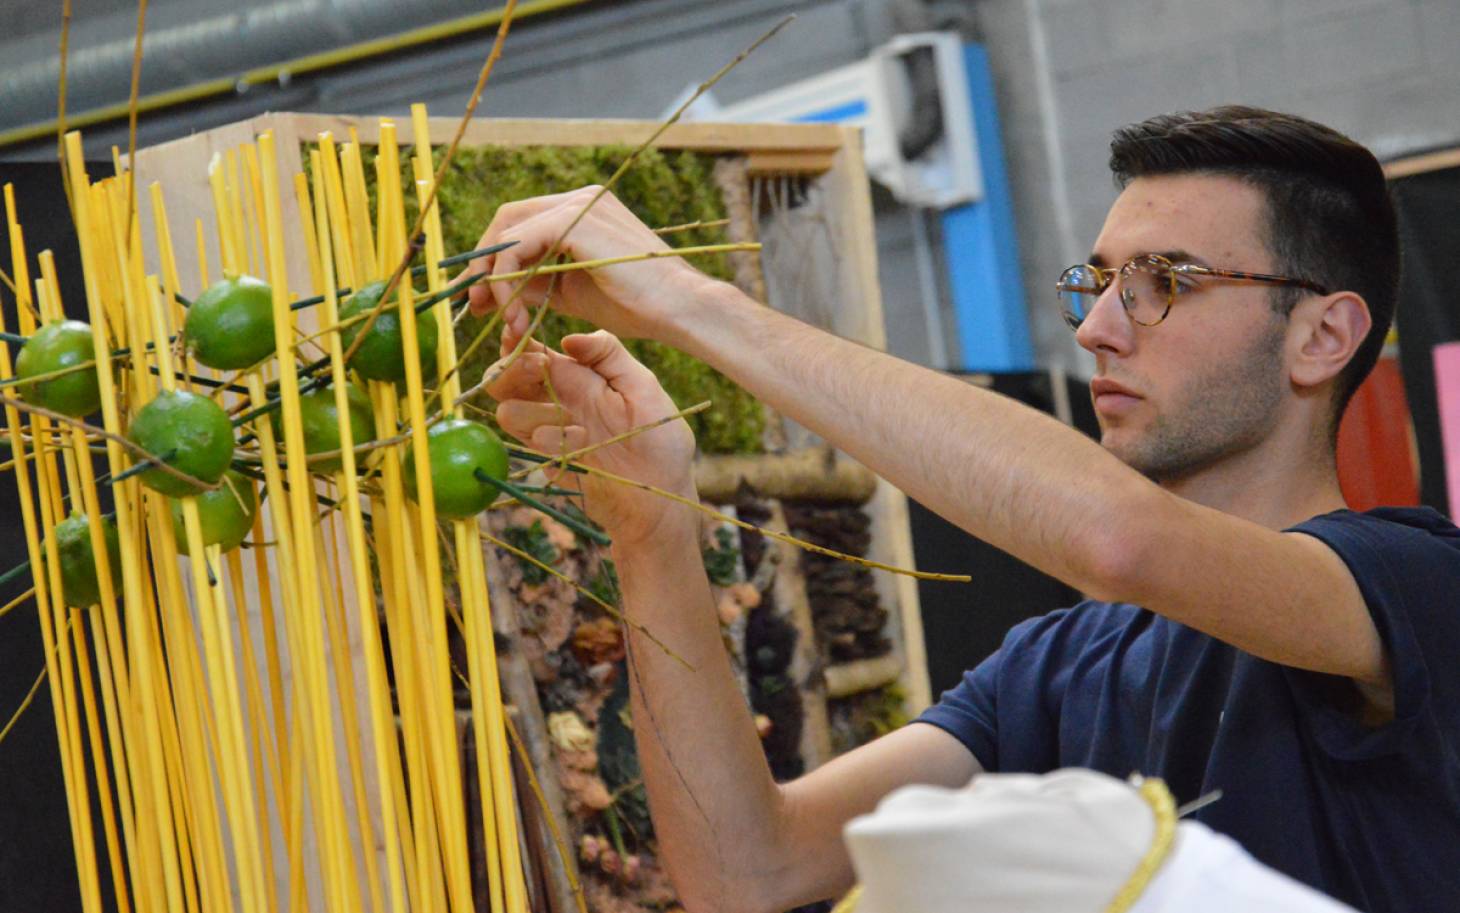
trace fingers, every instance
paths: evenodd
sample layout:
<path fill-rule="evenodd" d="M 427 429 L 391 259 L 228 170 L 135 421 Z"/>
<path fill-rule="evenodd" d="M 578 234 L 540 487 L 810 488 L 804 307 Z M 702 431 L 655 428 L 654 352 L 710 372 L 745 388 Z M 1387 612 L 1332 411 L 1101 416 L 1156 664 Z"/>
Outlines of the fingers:
<path fill-rule="evenodd" d="M 601 376 L 615 389 L 623 393 L 641 396 L 662 390 L 656 377 L 628 351 L 619 338 L 603 330 L 588 334 L 576 334 L 564 337 L 561 343 L 563 352 L 579 363 L 592 369 Z"/>
<path fill-rule="evenodd" d="M 572 191 L 506 204 L 499 208 L 477 246 L 484 247 L 510 239 L 518 242 L 513 248 L 471 263 L 462 275 L 497 275 L 518 271 L 538 261 L 550 251 L 565 226 L 600 189 L 596 185 Z M 511 281 L 472 285 L 468 293 L 472 312 L 478 315 L 505 304 L 517 284 Z M 547 292 L 547 279 L 533 281 L 521 294 L 539 302 Z"/>
<path fill-rule="evenodd" d="M 587 446 L 588 438 L 587 429 L 578 425 L 561 425 L 545 424 L 536 428 L 528 439 L 530 446 L 545 454 L 569 453 Z"/>
<path fill-rule="evenodd" d="M 515 302 L 507 307 L 504 313 L 501 341 L 501 352 L 505 355 L 516 348 L 522 337 L 527 331 L 531 322 L 531 318 L 527 310 L 519 303 Z M 534 351 L 533 345 L 541 346 L 534 341 L 529 343 L 529 351 Z"/>
<path fill-rule="evenodd" d="M 496 412 L 497 421 L 502 429 L 519 440 L 526 442 L 532 442 L 537 431 L 542 428 L 560 428 L 569 424 L 570 417 L 566 411 L 551 403 L 546 403 L 521 400 L 510 400 L 499 403 Z"/>
<path fill-rule="evenodd" d="M 549 356 L 545 351 L 525 352 L 503 370 L 504 358 L 486 369 L 485 376 L 489 378 L 495 377 L 486 387 L 487 394 L 499 402 L 511 400 L 524 400 L 541 401 L 546 399 L 544 376 L 549 364 Z"/>

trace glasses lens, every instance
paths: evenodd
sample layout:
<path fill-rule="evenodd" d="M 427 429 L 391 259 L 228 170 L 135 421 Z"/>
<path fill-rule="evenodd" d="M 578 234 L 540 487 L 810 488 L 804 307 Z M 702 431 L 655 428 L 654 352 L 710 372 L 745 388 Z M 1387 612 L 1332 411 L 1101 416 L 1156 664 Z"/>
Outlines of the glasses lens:
<path fill-rule="evenodd" d="M 1103 289 L 1100 277 L 1092 267 L 1085 265 L 1077 265 L 1066 270 L 1062 275 L 1057 285 L 1060 309 L 1065 320 L 1072 329 L 1077 329 L 1090 312 Z"/>
<path fill-rule="evenodd" d="M 1157 324 L 1165 317 L 1171 303 L 1174 278 L 1170 263 L 1163 258 L 1151 256 L 1134 259 L 1124 267 L 1121 274 L 1121 299 L 1132 320 L 1139 324 L 1148 326 Z"/>

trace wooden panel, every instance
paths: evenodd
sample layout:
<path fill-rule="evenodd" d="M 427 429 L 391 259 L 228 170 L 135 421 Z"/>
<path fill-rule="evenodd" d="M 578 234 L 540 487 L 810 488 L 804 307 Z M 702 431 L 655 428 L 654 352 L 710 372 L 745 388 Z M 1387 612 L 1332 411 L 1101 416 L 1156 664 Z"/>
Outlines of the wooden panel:
<path fill-rule="evenodd" d="M 1460 149 L 1449 149 L 1400 159 L 1383 165 L 1384 176 L 1391 180 L 1432 171 L 1460 167 Z"/>
<path fill-rule="evenodd" d="M 783 290 L 804 280 L 835 293 L 807 296 L 816 313 L 799 313 L 795 302 L 774 301 L 770 304 L 862 344 L 884 350 L 886 338 L 878 275 L 870 193 L 858 129 L 827 124 L 765 125 L 686 123 L 671 126 L 656 143 L 656 147 L 746 156 L 748 176 L 786 175 L 810 179 L 809 190 L 824 203 L 822 236 L 815 241 L 829 252 L 829 275 L 782 277 Z M 298 215 L 289 181 L 300 166 L 300 148 L 325 130 L 344 142 L 353 126 L 362 143 L 375 144 L 379 135 L 378 118 L 278 112 L 138 151 L 137 170 L 143 188 L 152 180 L 163 180 L 180 264 L 196 263 L 193 219 L 202 214 L 215 275 L 217 242 L 206 170 L 211 156 L 252 140 L 263 129 L 274 129 L 279 151 L 285 224 L 295 231 Z M 878 573 L 878 593 L 890 614 L 888 637 L 894 644 L 894 655 L 839 677 L 872 688 L 899 674 L 908 695 L 908 710 L 916 712 L 930 702 L 916 584 L 911 578 Z M 469 124 L 462 141 L 468 145 L 542 146 L 637 145 L 659 127 L 654 121 L 478 119 Z M 909 568 L 914 562 L 905 496 L 881 480 L 866 508 L 872 519 L 873 543 L 869 558 Z M 288 244 L 290 287 L 301 294 L 309 284 L 303 244 Z M 430 118 L 431 142 L 444 145 L 456 133 L 457 118 Z M 401 145 L 414 142 L 409 117 L 396 119 Z M 197 270 L 184 266 L 183 292 L 197 292 Z"/>
<path fill-rule="evenodd" d="M 836 164 L 823 180 L 838 211 L 828 213 L 839 235 L 837 245 L 844 286 L 860 305 L 839 310 L 837 332 L 879 350 L 886 350 L 886 330 L 877 269 L 877 254 L 870 189 L 863 159 L 860 129 L 843 128 L 846 139 L 837 155 Z M 904 575 L 878 574 L 877 586 L 884 605 L 895 608 L 895 621 L 889 635 L 903 659 L 899 679 L 906 693 L 906 709 L 917 714 L 932 702 L 926 670 L 926 654 L 916 581 Z M 915 567 L 906 495 L 884 480 L 866 509 L 872 520 L 872 559 L 899 567 Z"/>
<path fill-rule="evenodd" d="M 658 147 L 714 153 L 807 152 L 834 153 L 843 140 L 842 128 L 823 124 L 770 125 L 760 124 L 722 124 L 694 122 L 672 125 L 654 144 Z M 583 120 L 493 119 L 481 118 L 471 121 L 463 137 L 464 145 L 560 146 L 636 145 L 647 139 L 659 126 L 658 122 L 626 120 Z M 364 144 L 378 143 L 378 118 L 334 115 L 289 113 L 270 115 L 279 120 L 289 120 L 300 140 L 311 141 L 320 131 L 331 131 L 339 141 L 353 126 Z M 449 142 L 460 123 L 457 118 L 431 117 L 430 121 L 431 143 L 439 145 Z M 414 142 L 409 118 L 398 118 L 397 123 L 401 143 Z"/>
<path fill-rule="evenodd" d="M 775 175 L 779 174 L 810 175 L 825 173 L 833 167 L 835 160 L 835 151 L 812 149 L 782 151 L 778 150 L 751 152 L 748 157 L 748 172 L 754 176 Z"/>

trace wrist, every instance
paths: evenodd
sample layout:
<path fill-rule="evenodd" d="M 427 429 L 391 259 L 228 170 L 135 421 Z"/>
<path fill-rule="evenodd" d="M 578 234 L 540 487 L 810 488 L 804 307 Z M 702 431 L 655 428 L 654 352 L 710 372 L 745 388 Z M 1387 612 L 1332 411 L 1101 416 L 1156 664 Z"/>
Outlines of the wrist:
<path fill-rule="evenodd" d="M 699 514 L 692 506 L 663 499 L 665 503 L 650 516 L 640 513 L 632 524 L 624 524 L 607 530 L 612 542 L 611 551 L 616 563 L 642 559 L 645 555 L 660 556 L 672 545 L 686 541 L 699 543 Z"/>
<path fill-rule="evenodd" d="M 759 306 L 755 302 L 731 283 L 716 279 L 696 270 L 687 270 L 675 296 L 677 303 L 668 313 L 658 335 L 660 341 L 705 361 L 705 347 L 700 341 L 707 333 L 713 336 L 722 332 L 728 317 L 746 308 Z"/>

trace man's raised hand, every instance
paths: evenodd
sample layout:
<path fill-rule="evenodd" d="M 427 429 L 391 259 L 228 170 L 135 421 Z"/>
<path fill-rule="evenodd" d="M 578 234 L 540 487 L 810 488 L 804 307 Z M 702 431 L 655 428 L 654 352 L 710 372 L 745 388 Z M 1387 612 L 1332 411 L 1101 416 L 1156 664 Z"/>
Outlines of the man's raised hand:
<path fill-rule="evenodd" d="M 573 191 L 506 204 L 500 207 L 477 247 L 483 247 L 507 240 L 517 241 L 513 247 L 472 263 L 468 273 L 499 275 L 525 270 L 555 250 L 553 245 L 563 238 L 557 251 L 578 262 L 668 250 L 668 245 L 610 193 L 606 193 L 573 225 L 602 188 L 592 186 Z M 712 281 L 679 258 L 667 257 L 560 274 L 553 306 L 570 315 L 583 318 L 624 338 L 666 338 L 675 303 Z M 513 302 L 512 298 L 521 280 L 496 281 L 472 286 L 469 293 L 471 308 L 477 314 L 505 306 L 507 322 L 518 323 L 522 305 L 538 306 L 548 294 L 550 276 L 534 279 Z"/>
<path fill-rule="evenodd" d="M 549 455 L 563 454 L 595 444 L 674 414 L 677 410 L 652 373 L 629 353 L 618 338 L 605 331 L 564 337 L 560 353 L 534 342 L 489 385 L 486 392 L 498 401 L 497 418 L 502 429 L 531 448 Z M 695 498 L 692 468 L 694 440 L 682 418 L 582 456 L 582 463 L 689 498 Z M 635 487 L 589 475 L 581 478 L 588 514 L 619 544 L 649 539 L 668 514 L 686 509 L 670 500 Z M 508 323 L 503 335 L 503 355 L 515 348 L 522 327 Z"/>

